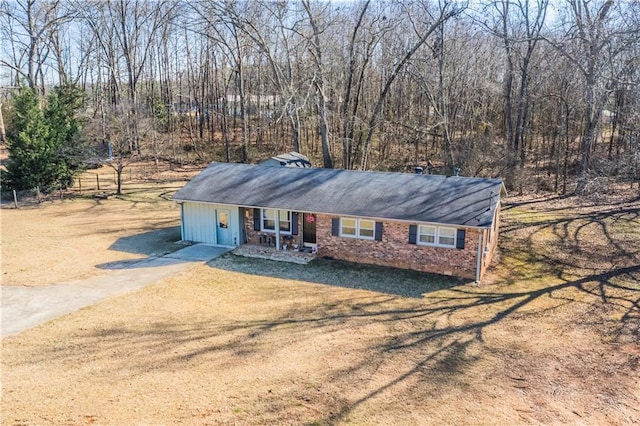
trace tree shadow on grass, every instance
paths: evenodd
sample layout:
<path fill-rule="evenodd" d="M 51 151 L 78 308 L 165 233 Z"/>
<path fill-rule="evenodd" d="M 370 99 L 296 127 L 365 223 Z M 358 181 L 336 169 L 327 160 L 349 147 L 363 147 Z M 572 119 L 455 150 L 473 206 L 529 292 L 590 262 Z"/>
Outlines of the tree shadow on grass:
<path fill-rule="evenodd" d="M 413 353 L 417 350 L 427 353 L 404 372 L 381 386 L 377 387 L 356 400 L 343 405 L 341 409 L 322 419 L 318 424 L 332 424 L 347 419 L 350 413 L 361 405 L 386 391 L 416 376 L 424 374 L 425 367 L 429 367 L 431 375 L 438 365 L 444 365 L 449 374 L 464 373 L 463 369 L 451 368 L 469 355 L 465 352 L 473 343 L 482 344 L 484 340 L 484 331 L 491 326 L 500 322 L 529 306 L 535 301 L 544 297 L 557 297 L 567 303 L 585 303 L 579 295 L 593 296 L 587 303 L 593 303 L 597 299 L 616 306 L 623 312 L 611 338 L 617 341 L 630 341 L 640 344 L 640 285 L 630 286 L 617 283 L 617 279 L 640 283 L 640 264 L 589 276 L 573 281 L 569 281 L 532 291 L 498 293 L 494 292 L 471 291 L 463 289 L 452 289 L 453 295 L 449 297 L 438 297 L 436 302 L 442 305 L 439 309 L 413 312 L 412 316 L 432 314 L 435 310 L 440 315 L 447 315 L 479 307 L 495 311 L 490 316 L 456 326 L 420 329 L 392 336 L 373 350 L 377 353 L 380 359 L 388 359 L 392 354 Z M 335 374 L 334 381 L 342 376 L 366 368 L 364 364 L 352 366 L 348 371 L 340 371 Z M 637 360 L 629 359 L 629 365 L 637 365 Z M 560 302 L 548 309 L 552 310 L 563 304 Z M 577 290 L 573 294 L 566 290 Z M 537 312 L 529 312 L 533 317 Z"/>
<path fill-rule="evenodd" d="M 338 260 L 317 258 L 306 264 L 300 264 L 255 258 L 248 258 L 230 253 L 207 263 L 210 267 L 248 274 L 328 285 L 345 288 L 366 290 L 388 295 L 415 298 L 422 298 L 428 293 L 471 283 L 472 281 L 455 277 L 379 266 L 359 264 Z"/>
<path fill-rule="evenodd" d="M 427 320 L 422 326 L 406 332 L 393 333 L 368 350 L 375 356 L 365 358 L 349 367 L 336 370 L 329 381 L 338 383 L 344 377 L 353 378 L 371 369 L 372 361 L 382 366 L 384 361 L 403 354 L 425 354 L 410 363 L 408 368 L 386 383 L 376 387 L 355 400 L 340 402 L 338 409 L 314 421 L 315 424 L 334 424 L 348 419 L 355 409 L 392 388 L 424 375 L 425 368 L 432 372 L 440 368 L 455 376 L 461 359 L 466 363 L 473 362 L 473 357 L 469 357 L 468 347 L 484 344 L 484 330 L 507 319 L 530 315 L 551 314 L 560 307 L 582 305 L 603 306 L 618 313 L 616 324 L 602 316 L 595 320 L 593 328 L 605 338 L 620 344 L 628 343 L 637 347 L 640 343 L 640 208 L 636 201 L 588 212 L 567 211 L 559 217 L 553 215 L 522 224 L 506 220 L 503 234 L 508 252 L 503 256 L 516 258 L 524 269 L 507 267 L 503 289 L 488 291 L 481 287 L 463 286 L 464 282 L 445 277 L 323 260 L 311 265 L 311 272 L 303 266 L 275 266 L 271 261 L 241 260 L 231 256 L 212 262 L 210 266 L 240 272 L 378 292 L 389 295 L 417 298 L 425 297 L 423 304 L 408 303 L 406 308 L 387 309 L 388 298 L 379 304 L 359 308 L 354 300 L 349 319 L 395 322 Z M 453 325 L 442 325 L 439 318 L 448 318 L 467 311 L 479 312 L 476 319 Z M 285 322 L 289 323 L 301 313 L 289 312 L 281 321 L 271 321 L 263 330 L 277 328 Z M 340 317 L 324 316 L 304 319 L 326 325 L 327 321 L 348 319 Z M 521 291 L 508 290 L 512 284 L 518 284 Z M 637 365 L 637 360 L 629 359 L 627 366 Z M 447 290 L 441 294 L 426 294 L 439 290 Z M 586 321 L 584 317 L 576 317 L 576 321 Z M 549 300 L 541 304 L 535 303 L 543 299 Z"/>
<path fill-rule="evenodd" d="M 355 339 L 381 327 L 386 331 L 360 347 L 343 342 L 344 350 L 330 355 L 340 357 L 345 352 L 356 352 L 348 366 L 324 366 L 323 391 L 329 389 L 331 399 L 315 407 L 316 414 L 304 420 L 327 425 L 345 422 L 359 408 L 381 398 L 388 402 L 390 392 L 405 402 L 407 398 L 424 397 L 426 385 L 430 393 L 446 392 L 449 385 L 459 386 L 471 366 L 479 360 L 478 350 L 485 345 L 485 332 L 491 327 L 508 319 L 523 321 L 534 320 L 541 312 L 533 303 L 547 297 L 556 300 L 545 304 L 545 309 L 552 311 L 565 303 L 601 303 L 602 299 L 624 311 L 617 328 L 627 327 L 626 334 L 639 339 L 640 308 L 637 289 L 618 282 L 640 279 L 640 264 L 528 291 L 486 291 L 482 287 L 456 286 L 422 299 L 383 294 L 361 297 L 346 292 L 344 297 L 325 297 L 331 291 L 313 286 L 292 288 L 285 282 L 278 283 L 278 293 L 242 306 L 248 311 L 240 318 L 193 319 L 189 316 L 179 316 L 159 322 L 150 322 L 144 327 L 124 325 L 99 330 L 91 329 L 81 332 L 83 355 L 91 359 L 102 353 L 127 351 L 126 360 L 113 361 L 129 374 L 162 370 L 173 371 L 203 362 L 215 364 L 220 374 L 241 362 L 258 365 L 282 349 L 289 352 L 314 343 L 321 336 L 349 332 Z M 282 419 L 292 407 L 281 401 L 314 401 L 327 396 L 303 380 L 301 386 L 277 388 L 259 397 L 276 407 L 280 403 Z M 287 297 L 308 300 L 304 305 L 294 301 L 270 314 L 255 314 L 253 310 Z M 388 365 L 398 365 L 393 374 L 371 386 L 370 378 Z M 68 349 L 42 353 L 46 357 L 60 356 L 71 359 L 78 344 L 71 342 Z M 342 393 L 352 387 L 354 383 L 361 383 L 357 398 L 345 398 Z M 250 285 L 261 286 L 256 275 Z M 360 284 L 346 288 L 369 289 Z M 149 354 L 155 354 L 153 363 L 147 362 Z M 628 402 L 628 397 L 620 395 L 620 400 Z M 517 375 L 522 372 L 514 367 L 513 374 Z M 263 381 L 268 372 L 260 372 Z M 212 298 L 217 290 L 212 286 Z"/>
<path fill-rule="evenodd" d="M 640 343 L 640 250 L 627 245 L 611 244 L 611 258 L 584 266 L 582 261 L 601 252 L 583 236 L 594 234 L 605 241 L 637 243 L 640 235 L 628 236 L 618 228 L 626 223 L 639 224 L 635 206 L 624 210 L 596 215 L 569 214 L 562 217 L 543 218 L 533 223 L 515 223 L 506 217 L 502 244 L 504 264 L 492 273 L 499 276 L 493 285 L 474 287 L 449 277 L 324 260 L 319 260 L 306 266 L 227 255 L 209 263 L 210 267 L 249 274 L 245 287 L 254 299 L 238 305 L 236 314 L 195 320 L 192 315 L 174 316 L 142 326 L 116 325 L 110 328 L 80 331 L 81 345 L 73 341 L 55 351 L 43 350 L 41 356 L 77 360 L 77 347 L 83 347 L 83 356 L 91 359 L 100 355 L 127 352 L 126 360 L 119 356 L 113 366 L 133 375 L 152 370 L 190 368 L 189 363 L 209 362 L 221 375 L 239 359 L 258 365 L 280 350 L 294 350 L 308 344 L 311 348 L 322 335 L 347 333 L 355 342 L 341 341 L 341 351 L 329 352 L 328 356 L 339 357 L 350 351 L 358 353 L 340 366 L 326 365 L 322 384 L 333 397 L 327 398 L 313 386 L 302 385 L 276 388 L 245 404 L 269 402 L 280 410 L 281 420 L 296 403 L 319 400 L 314 412 L 298 423 L 333 424 L 347 421 L 357 409 L 384 396 L 386 401 L 413 401 L 418 394 L 426 398 L 459 383 L 478 359 L 478 349 L 485 345 L 487 330 L 507 320 L 533 324 L 539 315 L 553 315 L 560 307 L 585 305 L 608 307 L 616 312 L 616 323 L 601 332 L 615 342 Z M 635 407 L 633 396 L 601 383 L 588 390 L 595 392 L 604 389 L 628 407 Z M 288 281 L 302 281 L 379 293 L 360 296 L 350 292 L 328 291 L 320 286 L 289 285 Z M 275 288 L 269 293 L 260 288 L 260 276 L 276 277 L 285 281 L 268 284 Z M 581 250 L 580 257 L 566 256 L 559 240 Z M 604 376 L 607 366 L 589 365 L 582 373 Z M 381 328 L 383 332 L 357 347 L 356 338 Z M 630 368 L 633 354 L 625 357 L 618 355 L 616 368 Z M 369 380 L 390 363 L 399 367 L 375 381 Z M 519 270 L 508 263 L 515 257 L 524 265 L 535 263 L 530 269 Z M 217 287 L 210 286 L 210 298 L 216 298 Z M 353 383 L 360 383 L 359 392 L 353 393 Z M 640 414 L 635 408 L 625 408 L 627 413 Z M 150 353 L 155 355 L 153 364 L 146 361 Z M 232 297 L 226 297 L 226 303 L 237 303 Z M 342 395 L 348 391 L 356 397 L 348 398 Z M 585 321 L 579 315 L 574 322 Z"/>

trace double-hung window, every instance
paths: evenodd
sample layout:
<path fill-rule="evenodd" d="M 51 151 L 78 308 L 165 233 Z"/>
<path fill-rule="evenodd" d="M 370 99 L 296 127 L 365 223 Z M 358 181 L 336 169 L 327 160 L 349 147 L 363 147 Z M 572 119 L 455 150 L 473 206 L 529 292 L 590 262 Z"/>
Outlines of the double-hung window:
<path fill-rule="evenodd" d="M 276 226 L 276 209 L 262 209 L 262 231 L 268 231 L 275 232 Z M 285 233 L 291 233 L 291 212 L 286 210 L 279 210 L 279 228 L 280 232 Z"/>
<path fill-rule="evenodd" d="M 425 245 L 452 248 L 456 248 L 456 237 L 457 231 L 455 228 L 439 227 L 428 225 L 420 225 L 418 228 L 418 234 L 417 243 L 421 245 Z"/>
<path fill-rule="evenodd" d="M 340 236 L 347 237 L 373 240 L 375 236 L 375 221 L 366 219 L 348 218 L 344 217 L 340 219 Z"/>
<path fill-rule="evenodd" d="M 437 228 L 435 226 L 419 225 L 419 235 L 418 240 L 419 244 L 430 245 L 436 245 Z"/>
<path fill-rule="evenodd" d="M 453 228 L 449 228 L 440 227 L 438 230 L 438 245 L 443 247 L 447 247 L 456 248 L 456 234 L 457 230 Z"/>

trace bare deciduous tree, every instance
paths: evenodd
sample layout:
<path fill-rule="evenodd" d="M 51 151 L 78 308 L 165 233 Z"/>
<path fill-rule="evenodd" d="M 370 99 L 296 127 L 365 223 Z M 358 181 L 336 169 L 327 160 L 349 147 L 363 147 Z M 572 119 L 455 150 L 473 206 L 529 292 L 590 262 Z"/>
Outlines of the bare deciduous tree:
<path fill-rule="evenodd" d="M 10 54 L 0 56 L 0 64 L 10 68 L 16 73 L 16 84 L 22 78 L 26 79 L 27 85 L 43 94 L 45 89 L 45 75 L 47 71 L 48 58 L 52 44 L 51 35 L 60 26 L 74 18 L 74 10 L 66 6 L 68 5 L 60 0 L 13 0 L 0 3 L 0 16 L 2 20 L 3 35 L 10 44 Z"/>
<path fill-rule="evenodd" d="M 140 0 L 0 0 L 1 84 L 5 86 L 30 85 L 42 92 L 65 82 L 80 84 L 91 101 L 85 113 L 97 143 L 116 140 L 112 128 L 131 127 L 120 140 L 130 144 L 125 155 L 167 157 L 174 161 L 254 161 L 287 148 L 301 152 L 329 168 L 337 158 L 343 168 L 406 170 L 418 163 L 433 172 L 450 174 L 455 167 L 463 167 L 463 173 L 510 177 L 507 183 L 527 182 L 549 177 L 548 187 L 563 193 L 578 173 L 584 180 L 595 173 L 638 179 L 635 169 L 638 148 L 639 6 L 634 0 L 570 0 L 554 4 L 555 15 L 547 21 L 548 0 L 486 0 L 479 4 L 432 0 L 333 2 L 322 0 L 285 1 L 177 0 L 146 1 Z M 481 10 L 464 14 L 468 4 Z"/>
<path fill-rule="evenodd" d="M 333 162 L 330 150 L 328 138 L 327 109 L 327 97 L 325 85 L 325 75 L 320 38 L 321 33 L 326 31 L 326 27 L 321 29 L 318 18 L 314 13 L 309 0 L 302 0 L 309 22 L 311 28 L 310 43 L 310 50 L 314 65 L 315 72 L 312 80 L 316 90 L 317 108 L 322 149 L 323 167 L 328 168 L 333 168 Z"/>
<path fill-rule="evenodd" d="M 618 59 L 637 44 L 638 28 L 624 26 L 626 10 L 624 2 L 616 4 L 613 0 L 600 1 L 578 0 L 569 0 L 568 14 L 563 23 L 566 30 L 563 41 L 550 41 L 576 68 L 583 79 L 584 87 L 584 102 L 583 129 L 580 141 L 581 164 L 580 168 L 581 178 L 576 191 L 581 192 L 585 187 L 587 178 L 592 165 L 592 152 L 601 128 L 604 107 L 612 91 L 624 68 L 616 65 Z"/>
<path fill-rule="evenodd" d="M 361 164 L 361 169 L 366 170 L 370 144 L 374 133 L 377 127 L 380 113 L 393 84 L 396 79 L 405 66 L 433 33 L 437 31 L 447 20 L 462 13 L 464 8 L 448 2 L 444 2 L 439 6 L 435 12 L 431 10 L 431 5 L 424 3 L 420 3 L 417 14 L 407 5 L 408 12 L 407 17 L 411 23 L 415 39 L 411 41 L 406 50 L 399 56 L 397 61 L 388 75 L 384 80 L 380 94 L 377 98 L 372 112 L 368 122 L 368 133 L 364 143 Z"/>

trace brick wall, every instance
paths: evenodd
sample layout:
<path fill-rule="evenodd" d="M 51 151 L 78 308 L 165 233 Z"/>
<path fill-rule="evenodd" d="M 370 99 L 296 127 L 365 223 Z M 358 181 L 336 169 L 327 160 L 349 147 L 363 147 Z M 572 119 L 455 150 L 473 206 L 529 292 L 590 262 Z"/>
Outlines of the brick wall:
<path fill-rule="evenodd" d="M 245 218 L 244 223 L 247 241 L 247 244 L 260 245 L 260 236 L 263 232 L 254 230 L 253 219 L 253 208 L 245 208 L 244 216 Z M 298 235 L 292 235 L 292 244 L 297 244 L 302 245 L 302 214 L 298 214 Z M 269 233 L 269 235 L 274 236 L 276 233 Z M 273 242 L 272 245 L 276 245 Z"/>
<path fill-rule="evenodd" d="M 244 214 L 245 218 L 245 230 L 246 234 L 247 244 L 257 245 L 260 243 L 259 238 L 261 231 L 254 231 L 253 220 L 253 208 L 245 208 Z"/>
<path fill-rule="evenodd" d="M 483 259 L 481 271 L 481 277 L 485 273 L 497 249 L 500 223 L 501 218 L 500 215 L 500 205 L 498 204 L 495 214 L 494 219 L 494 223 L 493 228 L 485 231 L 483 241 L 483 251 L 487 246 L 489 250 L 483 253 Z"/>
<path fill-rule="evenodd" d="M 378 241 L 341 237 L 331 235 L 332 223 L 332 217 L 327 215 L 317 215 L 317 229 L 318 255 L 354 262 L 416 270 L 475 279 L 477 261 L 478 231 L 469 228 L 466 232 L 464 249 L 454 249 L 431 247 L 408 243 L 409 223 L 384 222 L 382 240 Z"/>
<path fill-rule="evenodd" d="M 432 247 L 408 243 L 409 223 L 383 221 L 383 233 L 381 241 L 364 240 L 360 239 L 332 236 L 332 216 L 318 214 L 316 225 L 317 233 L 318 255 L 358 263 L 371 264 L 457 276 L 472 279 L 476 278 L 478 239 L 478 231 L 474 229 L 466 229 L 465 249 L 455 249 Z M 245 228 L 248 244 L 260 244 L 259 238 L 262 233 L 253 229 L 253 209 L 246 208 L 245 213 Z M 496 233 L 490 240 L 490 251 L 487 257 L 483 259 L 482 272 L 486 268 L 497 243 Z M 299 235 L 293 237 L 295 243 L 302 245 L 302 213 L 298 217 Z M 489 231 L 484 231 L 483 241 L 486 246 Z"/>

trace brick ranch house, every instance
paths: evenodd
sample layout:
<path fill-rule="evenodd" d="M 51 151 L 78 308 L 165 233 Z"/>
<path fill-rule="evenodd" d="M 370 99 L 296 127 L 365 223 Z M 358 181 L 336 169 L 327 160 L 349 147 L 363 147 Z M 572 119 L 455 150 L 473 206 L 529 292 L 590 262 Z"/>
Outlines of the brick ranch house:
<path fill-rule="evenodd" d="M 272 167 L 242 164 L 212 163 L 175 194 L 173 199 L 181 205 L 181 231 L 183 240 L 227 246 L 269 244 L 278 249 L 309 251 L 321 256 L 354 262 L 387 266 L 462 277 L 480 281 L 497 246 L 500 216 L 500 198 L 505 192 L 502 180 L 481 178 L 312 168 Z"/>

